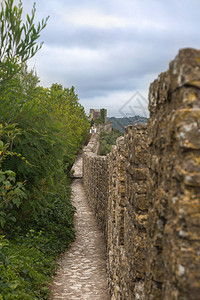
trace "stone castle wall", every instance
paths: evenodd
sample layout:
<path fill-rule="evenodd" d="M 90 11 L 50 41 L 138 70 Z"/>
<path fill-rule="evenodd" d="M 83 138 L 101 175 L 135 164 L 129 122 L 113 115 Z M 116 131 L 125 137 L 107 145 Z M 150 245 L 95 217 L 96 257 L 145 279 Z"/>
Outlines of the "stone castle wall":
<path fill-rule="evenodd" d="M 189 49 L 180 50 L 177 57 L 171 63 L 168 71 L 159 75 L 158 79 L 150 85 L 149 102 L 150 117 L 147 125 L 136 125 L 127 127 L 124 136 L 118 139 L 110 154 L 105 157 L 101 157 L 88 151 L 84 152 L 84 182 L 90 203 L 105 234 L 107 247 L 109 276 L 112 299 L 121 300 L 143 299 L 176 300 L 199 299 L 200 291 L 200 51 Z"/>
<path fill-rule="evenodd" d="M 103 231 L 106 237 L 107 229 L 107 215 L 108 193 L 108 162 L 105 156 L 99 156 L 95 153 L 85 152 L 83 155 L 83 172 L 84 184 L 88 198 L 88 202 L 93 209 L 97 218 L 99 224 Z"/>
<path fill-rule="evenodd" d="M 96 124 L 97 129 L 100 133 L 102 131 L 111 132 L 112 130 L 112 122 L 106 122 L 108 123 L 97 125 Z"/>
<path fill-rule="evenodd" d="M 170 64 L 169 71 L 161 74 L 150 86 L 149 101 L 150 117 L 148 130 L 150 155 L 150 170 L 147 193 L 150 204 L 148 216 L 147 252 L 146 293 L 153 294 L 155 299 L 198 299 L 200 294 L 200 170 L 200 51 L 190 49 L 180 51 L 178 56 Z"/>

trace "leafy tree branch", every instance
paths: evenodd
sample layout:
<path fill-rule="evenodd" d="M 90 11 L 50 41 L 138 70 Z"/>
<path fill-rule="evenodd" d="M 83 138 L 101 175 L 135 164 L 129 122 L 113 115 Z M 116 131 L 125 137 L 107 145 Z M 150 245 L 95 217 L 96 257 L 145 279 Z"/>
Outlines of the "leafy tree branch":
<path fill-rule="evenodd" d="M 14 5 L 14 0 L 3 0 L 0 7 L 0 86 L 6 81 L 15 75 L 20 69 L 22 64 L 35 55 L 42 46 L 43 42 L 39 44 L 36 42 L 40 36 L 41 31 L 46 27 L 49 16 L 45 19 L 44 19 L 35 26 L 34 21 L 36 10 L 35 2 L 30 16 L 27 14 L 25 22 L 23 24 L 22 17 L 23 9 L 21 0 L 19 0 L 18 5 Z"/>

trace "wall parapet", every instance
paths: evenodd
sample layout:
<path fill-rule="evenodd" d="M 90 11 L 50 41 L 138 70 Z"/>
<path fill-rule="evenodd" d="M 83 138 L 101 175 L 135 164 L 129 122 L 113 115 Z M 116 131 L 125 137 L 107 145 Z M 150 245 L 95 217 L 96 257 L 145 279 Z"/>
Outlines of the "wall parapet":
<path fill-rule="evenodd" d="M 150 86 L 149 101 L 150 116 L 148 132 L 149 138 L 150 167 L 147 193 L 150 204 L 148 219 L 147 264 L 146 293 L 156 295 L 158 299 L 197 299 L 200 292 L 200 261 L 199 257 L 200 245 L 200 51 L 192 49 L 185 49 L 180 51 L 177 57 L 170 64 L 169 71 L 161 74 Z"/>
<path fill-rule="evenodd" d="M 106 222 L 107 216 L 108 189 L 108 161 L 106 156 L 101 156 L 97 155 L 99 146 L 99 133 L 92 134 L 92 136 L 88 144 L 83 151 L 83 179 L 85 188 L 89 203 L 95 213 L 98 222 L 104 233 L 106 238 L 107 230 Z"/>
<path fill-rule="evenodd" d="M 200 290 L 200 151 L 200 51 L 192 49 L 183 49 L 170 64 L 168 71 L 160 74 L 157 79 L 150 85 L 149 96 L 149 103 L 150 117 L 147 124 L 127 126 L 124 136 L 118 139 L 110 154 L 105 157 L 98 156 L 90 151 L 84 153 L 84 182 L 90 203 L 105 234 L 107 249 L 111 296 L 112 300 L 152 299 L 167 300 L 195 300 L 199 298 Z"/>

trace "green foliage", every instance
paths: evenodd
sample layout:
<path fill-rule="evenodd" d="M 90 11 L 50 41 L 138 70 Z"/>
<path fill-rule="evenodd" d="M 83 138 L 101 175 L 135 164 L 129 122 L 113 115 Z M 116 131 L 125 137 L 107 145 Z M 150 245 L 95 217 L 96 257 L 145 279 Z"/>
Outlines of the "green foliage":
<path fill-rule="evenodd" d="M 73 220 L 74 209 L 70 202 L 70 192 L 69 183 L 65 182 L 65 192 L 63 189 L 63 198 L 60 194 L 56 195 L 51 195 L 46 202 L 46 211 L 38 217 L 37 223 L 32 227 L 35 229 L 24 230 L 23 226 L 19 226 L 15 228 L 15 232 L 10 241 L 0 236 L 0 295 L 5 299 L 48 299 L 49 291 L 48 286 L 56 267 L 55 258 L 68 247 L 70 242 L 74 239 Z"/>
<path fill-rule="evenodd" d="M 36 53 L 41 46 L 35 45 L 41 31 L 46 25 L 46 21 L 39 23 L 37 29 L 33 23 L 35 12 L 35 4 L 30 18 L 29 15 L 25 24 L 21 22 L 22 10 L 21 0 L 18 7 L 14 5 L 14 0 L 2 1 L 0 15 L 1 23 L 0 27 L 1 33 L 0 41 L 1 45 L 0 56 L 0 162 L 0 293 L 0 299 L 48 299 L 48 282 L 55 269 L 54 259 L 69 246 L 74 237 L 73 215 L 75 210 L 70 201 L 71 192 L 69 174 L 77 152 L 88 135 L 89 124 L 83 108 L 80 104 L 74 88 L 64 88 L 58 84 L 53 84 L 50 89 L 37 86 L 39 80 L 34 71 L 28 71 L 25 61 Z"/>
<path fill-rule="evenodd" d="M 110 132 L 102 131 L 100 134 L 100 153 L 98 154 L 102 155 L 106 155 L 111 151 L 112 145 L 114 145 L 116 144 L 116 140 L 120 135 L 121 137 L 121 132 L 115 129 L 114 129 Z"/>
<path fill-rule="evenodd" d="M 87 136 L 89 127 L 89 123 L 73 87 L 69 89 L 54 83 L 51 88 L 36 87 L 37 77 L 33 72 L 28 73 L 26 66 L 22 72 L 13 77 L 6 85 L 0 96 L 1 123 L 0 128 L 0 232 L 7 237 L 8 243 L 0 257 L 0 298 L 7 299 L 47 299 L 49 291 L 46 287 L 55 267 L 53 260 L 57 255 L 66 249 L 74 238 L 73 216 L 75 210 L 70 201 L 70 181 L 68 177 L 77 152 Z"/>
<path fill-rule="evenodd" d="M 104 124 L 105 122 L 105 116 L 106 110 L 105 109 L 101 109 L 100 112 L 102 121 L 103 121 Z"/>
<path fill-rule="evenodd" d="M 17 124 L 17 128 L 20 133 L 16 138 L 12 139 L 12 149 L 17 155 L 9 155 L 5 158 L 2 164 L 3 170 L 11 170 L 17 174 L 17 181 L 26 183 L 27 198 L 18 209 L 16 213 L 19 219 L 23 218 L 24 221 L 32 219 L 33 223 L 37 219 L 41 212 L 45 213 L 46 207 L 46 198 L 53 193 L 62 192 L 60 184 L 69 172 L 79 148 L 87 136 L 89 125 L 87 118 L 75 92 L 73 87 L 70 89 L 64 88 L 60 85 L 54 84 L 51 88 L 33 87 L 29 90 L 24 90 L 24 84 L 22 75 L 20 73 L 20 78 L 12 79 L 12 85 L 7 86 L 1 97 L 0 106 L 2 113 L 2 121 Z M 18 88 L 18 98 L 16 102 L 10 90 L 16 87 L 15 92 Z M 31 218 L 28 213 L 32 212 Z M 23 160 L 24 156 L 27 160 Z"/>
<path fill-rule="evenodd" d="M 13 152 L 12 151 L 13 140 L 20 134 L 20 130 L 13 124 L 9 126 L 4 126 L 0 123 L 0 138 L 5 141 L 0 140 L 0 229 L 7 227 L 7 230 L 15 221 L 16 223 L 16 218 L 14 213 L 15 209 L 18 209 L 22 202 L 26 197 L 24 187 L 22 182 L 16 182 L 16 173 L 10 170 L 2 171 L 2 163 L 4 159 L 8 156 L 15 156 L 25 160 L 21 155 Z"/>
<path fill-rule="evenodd" d="M 91 128 L 94 124 L 94 122 L 93 118 L 90 122 L 90 123 Z"/>
<path fill-rule="evenodd" d="M 16 219 L 13 213 L 16 208 L 17 210 L 22 203 L 22 202 L 26 197 L 24 190 L 23 184 L 19 182 L 16 183 L 15 180 L 16 174 L 12 171 L 8 170 L 4 172 L 0 170 L 0 192 L 1 190 L 0 199 L 0 228 L 4 228 L 6 224 L 8 229 L 10 222 L 16 222 Z"/>
<path fill-rule="evenodd" d="M 45 28 L 48 18 L 44 19 L 35 26 L 34 21 L 36 9 L 34 4 L 32 11 L 31 16 L 27 15 L 25 23 L 22 22 L 22 15 L 23 9 L 21 0 L 19 0 L 18 5 L 14 5 L 14 0 L 3 0 L 1 4 L 0 19 L 0 86 L 2 86 L 7 80 L 13 76 L 18 72 L 20 68 L 22 63 L 26 61 L 30 58 L 34 56 L 38 50 L 42 47 L 42 42 L 40 45 L 36 44 L 36 40 L 40 37 L 40 32 Z"/>
<path fill-rule="evenodd" d="M 102 119 L 101 118 L 97 118 L 94 123 L 96 124 L 100 124 L 100 125 L 104 123 Z"/>
<path fill-rule="evenodd" d="M 112 122 L 112 127 L 124 133 L 125 127 L 129 125 L 131 125 L 143 123 L 147 123 L 147 120 L 149 120 L 145 117 L 139 116 L 136 116 L 132 117 L 125 117 L 121 118 L 109 117 L 107 119 L 108 122 Z"/>
<path fill-rule="evenodd" d="M 56 242 L 56 237 L 52 233 L 47 235 L 45 232 L 41 231 L 37 232 L 31 229 L 25 236 L 19 236 L 11 242 L 7 240 L 1 235 L 0 240 L 0 296 L 3 299 L 48 299 L 49 293 L 48 285 L 49 285 L 51 278 L 55 271 L 56 267 L 55 258 L 55 254 L 53 255 L 49 251 L 51 242 L 54 242 L 54 248 L 62 246 Z M 63 249 L 63 245 L 60 249 Z M 65 242 L 64 246 L 66 246 Z"/>
<path fill-rule="evenodd" d="M 100 109 L 100 117 L 96 119 L 94 123 L 97 124 L 104 124 L 105 122 L 105 116 L 106 110 L 104 109 Z"/>
<path fill-rule="evenodd" d="M 38 249 L 31 245 L 33 238 L 32 236 L 28 236 L 23 238 L 23 243 L 20 243 L 20 239 L 14 243 L 12 243 L 2 237 L 0 241 L 1 252 L 0 277 L 0 296 L 3 299 L 48 299 L 48 290 L 46 286 L 49 280 L 48 276 L 52 274 L 55 269 L 55 265 L 52 258 L 48 257 L 43 253 L 42 248 Z"/>

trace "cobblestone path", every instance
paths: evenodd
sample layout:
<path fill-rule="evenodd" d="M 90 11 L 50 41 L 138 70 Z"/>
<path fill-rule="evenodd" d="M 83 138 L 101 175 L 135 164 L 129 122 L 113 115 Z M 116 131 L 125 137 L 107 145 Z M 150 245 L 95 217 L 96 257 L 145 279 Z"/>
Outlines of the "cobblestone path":
<path fill-rule="evenodd" d="M 82 168 L 83 162 L 82 154 L 80 153 L 77 158 L 72 168 L 73 173 L 74 171 L 73 177 L 76 178 L 82 178 L 82 174 L 83 172 Z"/>
<path fill-rule="evenodd" d="M 71 247 L 63 257 L 60 268 L 55 277 L 52 289 L 52 300 L 64 299 L 69 300 L 109 300 L 110 298 L 108 290 L 108 283 L 106 269 L 106 263 L 104 239 L 102 234 L 99 229 L 93 213 L 88 204 L 83 184 L 81 179 L 75 179 L 72 184 L 73 196 L 73 203 L 77 209 L 75 216 L 76 238 L 75 242 L 71 246 Z"/>

